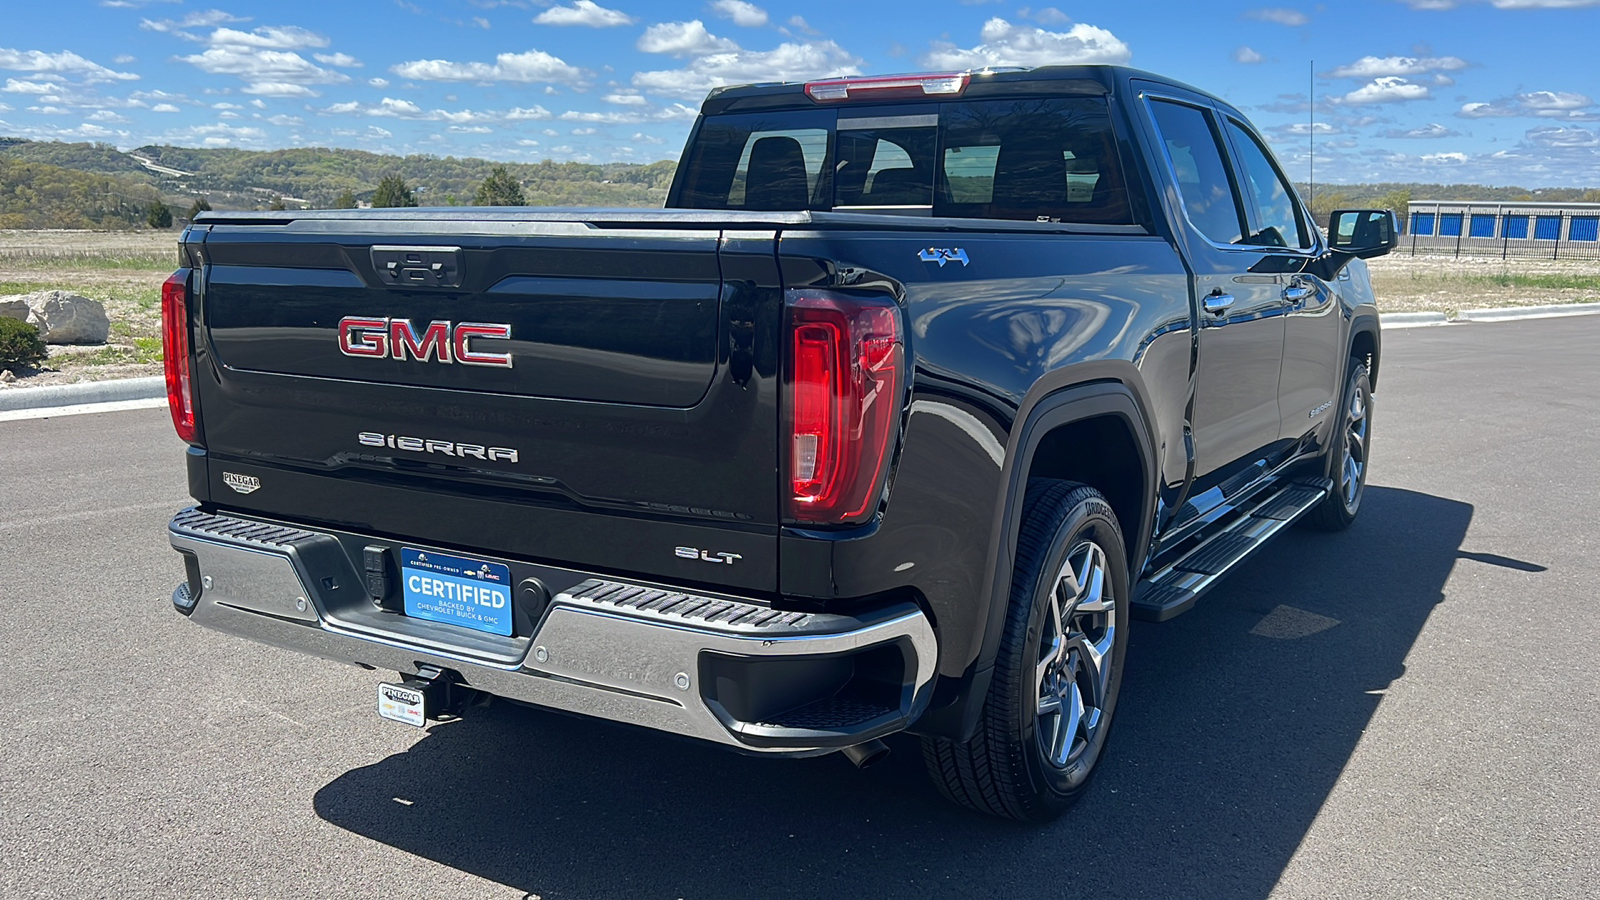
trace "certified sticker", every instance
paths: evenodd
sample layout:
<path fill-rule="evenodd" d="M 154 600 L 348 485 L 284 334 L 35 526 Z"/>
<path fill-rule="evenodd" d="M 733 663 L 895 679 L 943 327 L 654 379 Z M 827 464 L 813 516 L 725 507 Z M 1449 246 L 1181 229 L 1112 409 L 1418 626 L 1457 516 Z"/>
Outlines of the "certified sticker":
<path fill-rule="evenodd" d="M 236 492 L 242 494 L 249 494 L 257 490 L 262 486 L 258 477 L 225 471 L 222 475 L 222 480 L 225 484 Z"/>

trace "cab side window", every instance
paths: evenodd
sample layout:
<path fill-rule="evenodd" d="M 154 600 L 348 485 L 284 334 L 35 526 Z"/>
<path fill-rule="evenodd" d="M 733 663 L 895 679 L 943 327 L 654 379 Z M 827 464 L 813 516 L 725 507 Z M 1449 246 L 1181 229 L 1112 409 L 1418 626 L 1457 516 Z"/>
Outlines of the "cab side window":
<path fill-rule="evenodd" d="M 1245 176 L 1244 189 L 1255 203 L 1259 228 L 1245 239 L 1245 244 L 1306 249 L 1312 245 L 1310 233 L 1294 199 L 1292 189 L 1273 163 L 1267 150 L 1251 132 L 1232 119 L 1227 119 L 1227 129 Z"/>
<path fill-rule="evenodd" d="M 1190 222 L 1211 241 L 1222 244 L 1243 243 L 1245 221 L 1220 141 L 1209 113 L 1197 107 L 1152 98 L 1150 106 L 1163 146 L 1170 161 L 1183 206 Z"/>

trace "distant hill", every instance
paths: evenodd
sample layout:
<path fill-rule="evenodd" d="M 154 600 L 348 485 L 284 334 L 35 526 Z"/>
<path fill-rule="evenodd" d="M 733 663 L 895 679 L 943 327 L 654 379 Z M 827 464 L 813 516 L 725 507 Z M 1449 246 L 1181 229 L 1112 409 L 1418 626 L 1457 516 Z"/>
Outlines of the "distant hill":
<path fill-rule="evenodd" d="M 147 146 L 124 152 L 108 144 L 45 142 L 0 137 L 0 161 L 46 167 L 114 179 L 113 193 L 127 195 L 143 206 L 159 195 L 180 216 L 197 197 L 205 197 L 214 209 L 264 209 L 277 197 L 290 208 L 325 208 L 347 190 L 360 202 L 368 201 L 382 176 L 398 172 L 416 192 L 420 205 L 470 205 L 479 185 L 495 165 L 503 165 L 521 183 L 530 206 L 658 207 L 664 202 L 676 163 L 669 160 L 650 164 L 502 163 L 481 159 L 415 155 L 403 157 L 347 149 L 305 148 L 265 151 Z M 97 227 L 115 227 L 104 211 L 85 199 L 82 210 L 53 204 L 48 211 L 0 208 L 0 215 L 26 214 L 27 227 L 83 227 L 86 221 Z M 44 177 L 57 186 L 64 176 L 24 167 L 0 179 L 0 193 L 16 196 L 28 194 L 26 183 Z M 139 222 L 141 215 L 128 215 L 129 225 Z"/>
<path fill-rule="evenodd" d="M 415 191 L 421 206 L 470 205 L 479 185 L 495 165 L 504 165 L 521 184 L 530 206 L 649 207 L 663 204 L 676 164 L 669 160 L 649 164 L 501 163 L 483 159 L 414 155 L 402 157 L 348 149 L 304 148 L 264 151 L 147 146 L 124 152 L 109 144 L 45 142 L 0 137 L 0 227 L 139 227 L 146 207 L 160 196 L 180 219 L 196 198 L 205 197 L 214 209 L 264 209 L 277 197 L 289 208 L 329 208 L 347 190 L 360 202 L 369 200 L 381 177 L 399 173 Z M 1600 191 L 1577 188 L 1539 188 L 1387 183 L 1316 186 L 1315 209 L 1319 220 L 1336 207 L 1392 206 L 1402 211 L 1410 199 L 1600 201 Z M 1307 197 L 1308 185 L 1295 185 Z"/>
<path fill-rule="evenodd" d="M 14 229 L 65 228 L 110 229 L 133 228 L 143 223 L 147 207 L 161 197 L 161 191 L 147 182 L 14 158 L 0 150 L 0 228 Z"/>

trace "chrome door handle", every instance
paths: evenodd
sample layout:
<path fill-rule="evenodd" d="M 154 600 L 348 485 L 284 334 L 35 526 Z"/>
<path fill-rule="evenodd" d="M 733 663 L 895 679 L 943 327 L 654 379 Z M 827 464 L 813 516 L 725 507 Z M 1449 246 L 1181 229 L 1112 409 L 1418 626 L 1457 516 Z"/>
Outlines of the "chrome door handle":
<path fill-rule="evenodd" d="M 1312 298 L 1315 294 L 1315 290 L 1308 286 L 1296 284 L 1285 288 L 1282 295 L 1284 300 L 1292 304 L 1298 304 L 1306 301 Z"/>
<path fill-rule="evenodd" d="M 1214 290 L 1203 298 L 1203 306 L 1206 312 L 1215 315 L 1220 315 L 1226 312 L 1235 302 L 1234 295 L 1223 293 L 1220 288 Z"/>

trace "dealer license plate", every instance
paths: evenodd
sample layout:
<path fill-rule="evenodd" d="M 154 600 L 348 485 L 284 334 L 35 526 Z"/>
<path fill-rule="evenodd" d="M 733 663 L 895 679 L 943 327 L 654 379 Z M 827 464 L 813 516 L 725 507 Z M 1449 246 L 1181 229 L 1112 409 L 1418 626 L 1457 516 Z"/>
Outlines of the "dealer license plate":
<path fill-rule="evenodd" d="M 401 551 L 401 572 L 405 613 L 412 617 L 460 626 L 497 635 L 510 635 L 512 630 L 512 595 L 510 570 L 506 565 L 403 547 Z"/>
<path fill-rule="evenodd" d="M 426 726 L 425 696 L 421 690 L 401 685 L 389 683 L 380 683 L 377 690 L 378 712 L 384 718 L 421 728 Z"/>

